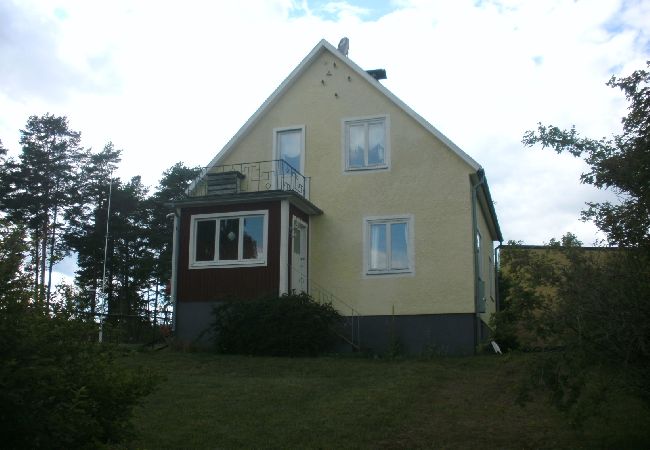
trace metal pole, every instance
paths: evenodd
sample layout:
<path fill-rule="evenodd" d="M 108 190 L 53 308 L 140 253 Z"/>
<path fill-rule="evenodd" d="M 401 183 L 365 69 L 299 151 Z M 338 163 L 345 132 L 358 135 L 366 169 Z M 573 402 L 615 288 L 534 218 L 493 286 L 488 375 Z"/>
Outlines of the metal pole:
<path fill-rule="evenodd" d="M 103 312 L 108 313 L 107 307 L 106 288 L 106 272 L 107 252 L 109 233 L 109 228 L 110 214 L 112 194 L 112 171 L 109 180 L 109 192 L 107 209 L 106 222 L 105 244 L 104 253 L 103 269 L 102 280 L 102 288 L 103 308 Z M 100 321 L 99 342 L 101 343 L 103 340 L 103 315 Z"/>
<path fill-rule="evenodd" d="M 102 285 L 102 293 L 105 294 L 105 286 L 106 270 L 107 250 L 109 234 L 109 227 L 110 215 L 112 192 L 112 173 L 109 182 L 109 193 L 107 210 L 106 223 L 105 243 L 104 254 L 103 268 Z"/>

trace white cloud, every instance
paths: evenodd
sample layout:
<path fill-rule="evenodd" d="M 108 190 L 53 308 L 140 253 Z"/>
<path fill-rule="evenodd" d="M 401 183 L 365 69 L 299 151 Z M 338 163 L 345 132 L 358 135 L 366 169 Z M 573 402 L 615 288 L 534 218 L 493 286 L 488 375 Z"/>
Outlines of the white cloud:
<path fill-rule="evenodd" d="M 67 114 L 71 127 L 82 132 L 84 145 L 99 149 L 110 139 L 124 151 L 121 176 L 143 175 L 144 182 L 154 187 L 163 170 L 180 160 L 189 165 L 205 165 L 322 37 L 335 45 L 343 35 L 350 38 L 350 58 L 365 68 L 387 68 L 385 85 L 482 164 L 486 169 L 505 237 L 537 244 L 572 230 L 586 243 L 594 242 L 595 227 L 579 222 L 579 212 L 586 201 L 608 197 L 577 181 L 585 166 L 578 160 L 537 149 L 524 149 L 520 141 L 524 131 L 535 128 L 537 122 L 576 127 L 586 136 L 601 137 L 618 131 L 625 111 L 624 97 L 604 84 L 613 73 L 626 75 L 650 58 L 650 7 L 643 1 L 604 0 L 596 2 L 562 0 L 544 1 L 456 1 L 402 0 L 380 5 L 380 15 L 366 2 L 265 1 L 231 2 L 112 1 L 62 0 L 50 2 L 32 1 L 2 3 L 0 18 L 0 104 L 0 140 L 17 153 L 18 132 L 30 114 Z"/>

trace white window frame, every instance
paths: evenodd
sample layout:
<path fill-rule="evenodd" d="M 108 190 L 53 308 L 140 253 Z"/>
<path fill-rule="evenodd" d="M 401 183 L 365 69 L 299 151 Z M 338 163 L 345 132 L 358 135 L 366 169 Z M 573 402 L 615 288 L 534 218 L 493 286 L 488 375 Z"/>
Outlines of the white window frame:
<path fill-rule="evenodd" d="M 189 261 L 189 269 L 199 269 L 213 267 L 225 268 L 240 267 L 267 266 L 268 238 L 268 210 L 256 210 L 254 211 L 244 211 L 204 214 L 200 214 L 192 215 L 190 220 Z M 219 219 L 227 218 L 228 219 L 239 218 L 239 244 L 238 255 L 242 255 L 243 249 L 243 219 L 252 216 L 263 216 L 263 240 L 264 244 L 263 249 L 262 256 L 255 260 L 251 259 L 226 260 L 222 261 L 217 259 L 210 261 L 196 261 L 196 231 L 198 222 L 206 220 L 216 220 L 217 224 L 215 234 L 215 258 L 218 258 L 219 234 Z"/>
<path fill-rule="evenodd" d="M 363 277 L 367 278 L 403 276 L 415 276 L 415 255 L 414 238 L 415 234 L 414 225 L 414 216 L 411 214 L 401 214 L 397 215 L 370 216 L 363 218 Z M 407 248 L 408 268 L 404 269 L 393 269 L 379 270 L 370 268 L 371 230 L 371 225 L 376 224 L 390 224 L 393 223 L 407 223 Z M 387 232 L 387 248 L 388 258 L 390 262 L 390 232 Z"/>
<path fill-rule="evenodd" d="M 373 115 L 375 116 L 352 117 L 342 119 L 342 155 L 344 172 L 349 173 L 362 173 L 370 171 L 383 171 L 390 170 L 391 163 L 390 134 L 390 119 L 389 115 Z M 376 165 L 359 167 L 349 167 L 349 129 L 350 125 L 363 123 L 367 125 L 371 122 L 376 122 L 381 120 L 384 125 L 384 163 L 380 165 Z M 368 150 L 366 141 L 365 158 L 367 161 L 367 154 Z M 366 140 L 367 142 L 367 133 Z"/>
<path fill-rule="evenodd" d="M 281 158 L 279 152 L 278 139 L 278 135 L 283 132 L 290 131 L 301 131 L 301 167 L 294 168 L 299 171 L 304 176 L 305 160 L 305 125 L 295 125 L 293 126 L 273 128 L 273 160 L 280 160 Z"/>

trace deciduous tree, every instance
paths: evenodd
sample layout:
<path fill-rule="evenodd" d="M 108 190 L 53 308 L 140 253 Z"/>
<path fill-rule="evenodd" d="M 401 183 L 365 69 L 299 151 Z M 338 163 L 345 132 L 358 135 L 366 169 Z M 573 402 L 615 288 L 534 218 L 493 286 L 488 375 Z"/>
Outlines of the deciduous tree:
<path fill-rule="evenodd" d="M 619 202 L 588 203 L 588 208 L 582 213 L 585 220 L 592 220 L 606 234 L 609 244 L 619 248 L 607 253 L 606 258 L 596 258 L 578 247 L 570 246 L 561 249 L 565 265 L 549 259 L 529 268 L 539 277 L 540 273 L 535 267 L 545 266 L 550 270 L 536 282 L 553 288 L 552 304 L 545 303 L 545 312 L 528 318 L 530 326 L 534 321 L 543 332 L 537 334 L 547 345 L 558 346 L 564 350 L 546 354 L 534 377 L 549 387 L 558 406 L 572 411 L 574 420 L 596 413 L 599 401 L 605 397 L 607 389 L 620 388 L 650 402 L 650 71 L 638 70 L 624 78 L 612 77 L 607 85 L 622 89 L 629 103 L 628 114 L 622 120 L 622 133 L 602 140 L 581 137 L 574 128 L 563 130 L 557 127 L 539 124 L 537 130 L 526 132 L 522 142 L 528 146 L 539 145 L 584 158 L 590 169 L 581 176 L 581 182 L 613 190 L 618 196 Z M 514 276 L 507 281 L 513 288 L 507 302 L 524 301 L 526 278 Z"/>
<path fill-rule="evenodd" d="M 583 157 L 591 169 L 581 176 L 581 182 L 601 188 L 611 189 L 619 196 L 619 203 L 588 203 L 588 208 L 582 213 L 585 220 L 592 220 L 606 234 L 610 244 L 627 247 L 634 246 L 650 247 L 650 72 L 646 70 L 637 70 L 629 76 L 621 78 L 612 77 L 607 85 L 622 89 L 629 104 L 627 116 L 622 119 L 623 128 L 622 133 L 608 138 L 594 139 L 580 136 L 574 127 L 568 130 L 563 130 L 555 126 L 539 124 L 537 130 L 528 132 L 524 135 L 523 142 L 526 146 L 540 145 L 545 148 L 549 147 L 559 153 L 567 152 L 577 157 Z"/>

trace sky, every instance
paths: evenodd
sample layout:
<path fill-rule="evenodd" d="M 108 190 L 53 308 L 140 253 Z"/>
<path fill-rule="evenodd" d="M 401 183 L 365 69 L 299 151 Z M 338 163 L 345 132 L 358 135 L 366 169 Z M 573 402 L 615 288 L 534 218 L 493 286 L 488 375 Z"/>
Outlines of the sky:
<path fill-rule="evenodd" d="M 109 141 L 124 151 L 119 177 L 140 176 L 153 190 L 164 171 L 179 160 L 188 166 L 205 166 L 322 38 L 335 46 L 344 35 L 350 39 L 349 58 L 365 69 L 386 68 L 388 78 L 381 83 L 484 166 L 504 238 L 538 245 L 572 231 L 587 246 L 604 238 L 591 223 L 580 222 L 580 212 L 588 201 L 616 200 L 614 193 L 579 184 L 579 176 L 588 168 L 579 158 L 521 145 L 522 135 L 540 122 L 569 128 L 574 125 L 585 136 L 599 138 L 620 132 L 627 105 L 621 92 L 604 85 L 612 75 L 623 76 L 643 67 L 650 56 L 650 1 L 634 0 L 382 0 L 309 0 L 185 1 L 145 0 L 0 0 L 0 139 L 14 157 L 20 153 L 19 136 L 30 115 L 67 115 L 71 129 L 82 132 L 82 145 L 98 151 Z M 75 264 L 70 260 L 59 266 L 59 274 L 71 275 Z"/>

